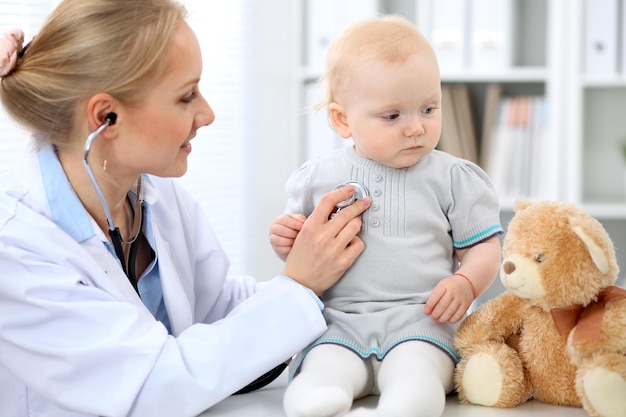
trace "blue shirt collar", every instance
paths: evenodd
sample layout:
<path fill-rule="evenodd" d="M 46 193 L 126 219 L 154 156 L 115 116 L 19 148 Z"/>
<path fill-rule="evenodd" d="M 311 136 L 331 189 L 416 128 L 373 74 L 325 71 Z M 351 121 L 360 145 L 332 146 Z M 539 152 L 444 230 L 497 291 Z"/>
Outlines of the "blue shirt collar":
<path fill-rule="evenodd" d="M 39 154 L 40 167 L 50 209 L 52 220 L 75 240 L 80 243 L 95 236 L 94 224 L 93 220 L 78 198 L 67 177 L 52 145 L 46 145 L 40 149 Z M 143 175 L 143 186 L 144 201 L 149 204 L 154 202 L 155 198 L 153 191 L 153 185 L 147 175 Z M 137 197 L 133 195 L 133 201 Z"/>
<path fill-rule="evenodd" d="M 39 154 L 40 167 L 44 185 L 53 221 L 74 239 L 80 243 L 94 236 L 95 234 L 91 218 L 79 199 L 68 180 L 52 145 L 47 145 L 41 148 Z"/>

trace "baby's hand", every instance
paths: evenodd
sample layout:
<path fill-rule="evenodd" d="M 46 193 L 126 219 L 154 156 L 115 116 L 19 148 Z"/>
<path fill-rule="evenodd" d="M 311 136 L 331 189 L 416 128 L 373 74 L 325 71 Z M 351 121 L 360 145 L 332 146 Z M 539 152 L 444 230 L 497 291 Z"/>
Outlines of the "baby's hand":
<path fill-rule="evenodd" d="M 449 322 L 454 323 L 458 322 L 464 315 L 470 306 L 474 298 L 473 289 L 463 276 L 453 275 L 442 280 L 436 285 L 427 301 L 424 309 L 424 313 L 441 323 Z"/>
<path fill-rule="evenodd" d="M 303 214 L 288 214 L 279 216 L 274 220 L 270 228 L 270 234 L 269 239 L 272 247 L 279 257 L 284 261 L 285 261 L 301 228 L 306 218 Z"/>

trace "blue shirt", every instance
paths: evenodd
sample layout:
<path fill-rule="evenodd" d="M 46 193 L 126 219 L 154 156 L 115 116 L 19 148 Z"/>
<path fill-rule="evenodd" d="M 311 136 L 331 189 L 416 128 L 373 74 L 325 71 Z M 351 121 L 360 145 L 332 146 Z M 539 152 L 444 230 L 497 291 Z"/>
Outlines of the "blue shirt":
<path fill-rule="evenodd" d="M 39 152 L 41 169 L 53 221 L 79 243 L 96 236 L 94 228 L 95 223 L 78 198 L 67 178 L 52 146 L 46 146 Z M 171 328 L 164 302 L 158 263 L 158 259 L 151 219 L 152 215 L 150 205 L 144 202 L 145 208 L 143 223 L 143 232 L 150 246 L 155 254 L 155 258 L 141 275 L 138 284 L 139 293 L 142 301 L 155 318 L 164 324 L 171 335 Z M 111 253 L 115 255 L 113 245 L 107 240 L 103 240 L 103 243 Z M 132 203 L 136 200 L 137 196 L 134 192 L 128 192 Z M 145 175 L 142 181 L 150 181 Z"/>

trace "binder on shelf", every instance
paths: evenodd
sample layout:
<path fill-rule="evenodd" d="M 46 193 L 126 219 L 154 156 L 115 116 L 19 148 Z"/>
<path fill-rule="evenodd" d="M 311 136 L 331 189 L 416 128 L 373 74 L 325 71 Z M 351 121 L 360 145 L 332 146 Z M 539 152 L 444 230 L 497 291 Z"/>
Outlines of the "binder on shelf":
<path fill-rule="evenodd" d="M 477 155 L 476 134 L 468 87 L 464 84 L 442 85 L 442 131 L 439 145 L 439 149 L 458 157 L 469 160 L 473 162 L 477 162 Z"/>
<path fill-rule="evenodd" d="M 619 21 L 618 6 L 619 0 L 585 0 L 584 11 L 584 72 L 588 74 L 599 74 L 608 75 L 617 73 L 618 53 L 618 19 Z"/>
<path fill-rule="evenodd" d="M 441 109 L 442 113 L 442 126 L 440 139 L 438 145 L 438 149 L 460 158 L 464 158 L 463 149 L 461 143 L 461 139 L 457 122 L 456 108 L 454 104 L 454 99 L 451 85 L 445 84 L 442 87 L 442 105 Z"/>
<path fill-rule="evenodd" d="M 470 57 L 470 66 L 472 70 L 484 72 L 501 71 L 514 66 L 515 22 L 514 12 L 515 0 L 472 0 L 470 14 L 470 30 L 471 34 Z"/>
<path fill-rule="evenodd" d="M 478 164 L 476 132 L 474 117 L 474 113 L 472 108 L 468 86 L 465 84 L 456 84 L 452 87 L 454 103 L 456 109 L 457 121 L 459 128 L 462 149 L 464 158 Z"/>
<path fill-rule="evenodd" d="M 532 196 L 537 199 L 548 199 L 555 198 L 551 195 L 550 182 L 547 178 L 550 174 L 549 166 L 550 162 L 549 154 L 546 150 L 548 140 L 549 122 L 549 108 L 547 99 L 543 96 L 534 96 L 532 102 L 531 129 L 531 141 L 530 158 L 531 162 L 530 189 Z"/>
<path fill-rule="evenodd" d="M 502 97 L 498 106 L 498 117 L 493 128 L 493 135 L 487 163 L 484 168 L 491 179 L 500 197 L 503 198 L 509 197 L 508 190 L 509 192 L 508 176 L 509 174 L 508 159 L 512 157 L 510 128 L 513 117 L 512 100 L 507 97 Z"/>
<path fill-rule="evenodd" d="M 307 2 L 305 25 L 308 29 L 308 36 L 306 40 L 306 64 L 312 71 L 321 73 L 324 67 L 329 46 L 336 37 L 346 26 L 359 20 L 374 17 L 378 14 L 378 0 L 313 0 Z"/>
<path fill-rule="evenodd" d="M 486 86 L 484 113 L 482 124 L 482 135 L 480 141 L 480 154 L 479 163 L 482 168 L 486 169 L 489 163 L 495 128 L 497 126 L 502 94 L 502 84 L 493 83 Z"/>
<path fill-rule="evenodd" d="M 321 72 L 324 67 L 328 48 L 333 38 L 336 36 L 334 24 L 334 4 L 333 0 L 319 0 L 307 2 L 306 17 L 308 28 L 306 44 L 306 49 L 307 53 L 306 64 L 311 70 Z"/>
<path fill-rule="evenodd" d="M 467 57 L 468 21 L 467 17 L 468 11 L 468 2 L 464 0 L 417 0 L 416 7 L 416 20 L 418 28 L 430 42 L 437 56 L 442 73 L 453 73 L 467 69 Z"/>
<path fill-rule="evenodd" d="M 499 105 L 499 113 L 497 123 L 493 131 L 492 144 L 489 154 L 486 170 L 501 198 L 509 199 L 528 198 L 539 199 L 548 197 L 546 186 L 545 176 L 548 170 L 544 147 L 548 126 L 546 97 L 541 96 L 516 96 L 501 98 Z"/>
<path fill-rule="evenodd" d="M 618 48 L 620 48 L 620 54 L 618 54 L 618 72 L 621 72 L 622 75 L 626 74 L 626 0 L 621 0 L 621 16 L 619 16 L 620 21 L 618 23 Z"/>

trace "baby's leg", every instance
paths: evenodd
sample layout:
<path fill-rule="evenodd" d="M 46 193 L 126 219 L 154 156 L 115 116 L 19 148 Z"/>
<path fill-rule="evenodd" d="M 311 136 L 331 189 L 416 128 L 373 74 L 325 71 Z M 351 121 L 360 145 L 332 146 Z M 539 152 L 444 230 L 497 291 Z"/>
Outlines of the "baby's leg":
<path fill-rule="evenodd" d="M 446 393 L 452 390 L 454 365 L 452 360 L 441 350 L 425 342 L 417 341 L 409 341 L 397 346 L 388 353 L 380 366 L 377 380 L 381 394 L 376 410 L 355 410 L 348 416 L 407 417 L 439 417 L 443 412 L 446 399 Z"/>
<path fill-rule="evenodd" d="M 285 395 L 283 404 L 287 417 L 337 417 L 345 415 L 351 407 L 353 399 L 358 396 L 362 396 L 373 384 L 373 379 L 364 360 L 355 353 L 346 348 L 331 344 L 323 344 L 315 347 L 308 353 L 302 364 L 300 372 L 288 386 Z"/>

